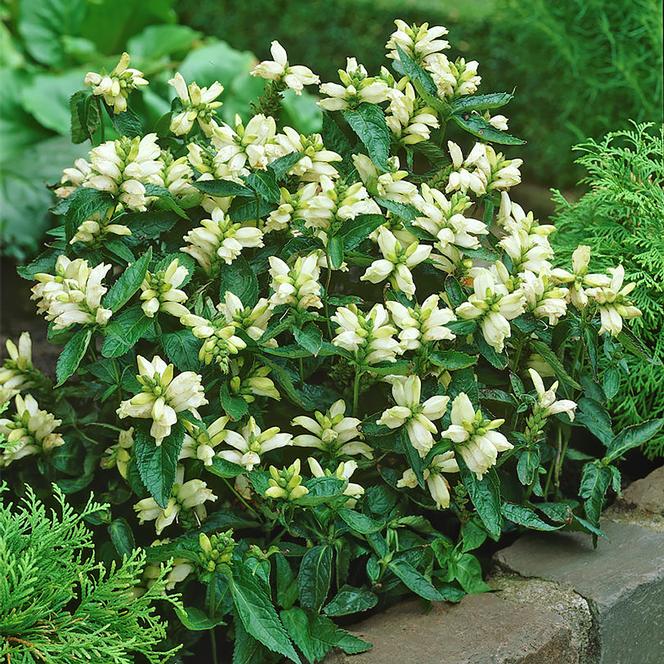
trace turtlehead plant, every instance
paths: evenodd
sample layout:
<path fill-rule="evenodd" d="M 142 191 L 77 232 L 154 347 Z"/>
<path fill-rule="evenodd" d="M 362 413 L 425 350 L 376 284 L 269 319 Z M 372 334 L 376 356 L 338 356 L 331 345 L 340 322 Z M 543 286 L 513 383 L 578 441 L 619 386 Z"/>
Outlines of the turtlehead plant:
<path fill-rule="evenodd" d="M 64 172 L 55 209 L 62 222 L 49 249 L 22 272 L 36 281 L 33 291 L 39 313 L 49 322 L 49 340 L 63 345 L 53 385 L 32 366 L 28 336 L 8 345 L 0 386 L 10 403 L 2 420 L 2 458 L 10 482 L 43 475 L 75 496 L 92 485 L 112 502 L 111 539 L 146 545 L 149 564 L 174 560 L 167 582 L 187 599 L 177 613 L 192 646 L 203 629 L 211 631 L 213 661 L 219 643 L 234 634 L 235 660 L 319 662 L 334 645 L 354 654 L 370 646 L 335 625 L 334 617 L 358 614 L 412 592 L 432 601 L 458 601 L 464 593 L 485 589 L 473 550 L 515 529 L 576 530 L 601 537 L 600 514 L 607 492 L 620 490 L 619 458 L 658 431 L 661 419 L 613 432 L 608 414 L 599 357 L 603 344 L 629 350 L 639 344 L 629 325 L 640 313 L 620 265 L 595 270 L 587 246 L 576 249 L 571 265 L 559 265 L 549 240 L 554 230 L 513 201 L 522 161 L 511 153 L 523 142 L 507 132 L 507 116 L 494 114 L 512 99 L 509 93 L 482 93 L 479 63 L 449 57 L 445 27 L 398 23 L 387 44 L 388 65 L 373 73 L 352 57 L 339 72 L 339 81 L 319 85 L 322 132 L 304 136 L 283 122 L 282 94 L 318 85 L 318 77 L 304 65 L 291 65 L 285 48 L 277 42 L 252 74 L 269 81 L 263 94 L 243 117 L 226 123 L 217 112 L 225 94 L 220 83 L 203 88 L 175 73 L 173 109 L 142 136 L 127 126 L 126 134 L 92 147 L 90 157 Z M 144 79 L 121 64 L 98 95 L 125 121 Z M 582 477 L 576 492 L 566 475 Z M 150 588 L 152 566 L 141 588 Z M 163 531 L 171 540 L 152 542 Z"/>

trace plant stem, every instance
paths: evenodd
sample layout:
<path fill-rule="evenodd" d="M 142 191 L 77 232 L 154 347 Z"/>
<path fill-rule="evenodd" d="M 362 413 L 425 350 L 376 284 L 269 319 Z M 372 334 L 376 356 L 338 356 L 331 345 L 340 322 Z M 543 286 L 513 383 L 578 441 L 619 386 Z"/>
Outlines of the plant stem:
<path fill-rule="evenodd" d="M 360 384 L 360 379 L 362 375 L 362 371 L 358 368 L 356 368 L 353 389 L 353 415 L 357 417 L 358 411 L 359 396 Z"/>
<path fill-rule="evenodd" d="M 248 510 L 252 513 L 257 517 L 260 517 L 257 511 L 247 503 L 247 502 L 236 490 L 232 485 L 226 478 L 222 478 L 224 482 L 230 490 L 235 496 L 246 508 Z"/>
<path fill-rule="evenodd" d="M 99 115 L 100 123 L 100 142 L 103 143 L 105 142 L 105 129 L 104 114 L 100 98 L 99 96 L 96 96 L 95 99 Z"/>
<path fill-rule="evenodd" d="M 211 648 L 212 660 L 213 664 L 218 664 L 218 660 L 217 647 L 215 635 L 215 629 L 211 628 L 209 631 L 211 644 Z"/>
<path fill-rule="evenodd" d="M 332 338 L 332 334 L 331 323 L 329 313 L 329 307 L 328 302 L 330 285 L 331 281 L 332 271 L 330 263 L 330 257 L 328 248 L 326 246 L 326 256 L 327 274 L 326 278 L 325 289 L 324 312 L 325 312 L 327 328 L 330 339 Z"/>

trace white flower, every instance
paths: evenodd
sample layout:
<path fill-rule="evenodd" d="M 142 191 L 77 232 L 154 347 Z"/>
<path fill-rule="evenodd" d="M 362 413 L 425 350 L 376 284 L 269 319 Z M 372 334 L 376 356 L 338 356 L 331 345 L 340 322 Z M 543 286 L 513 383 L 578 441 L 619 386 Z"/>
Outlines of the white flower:
<path fill-rule="evenodd" d="M 416 197 L 414 204 L 423 215 L 413 220 L 413 225 L 418 226 L 437 238 L 439 247 L 444 249 L 451 245 L 465 249 L 476 249 L 480 247 L 478 235 L 488 235 L 488 229 L 482 221 L 464 216 L 464 213 L 472 204 L 469 198 L 461 194 L 454 194 L 449 201 L 441 191 L 423 184 L 421 188 L 421 196 Z"/>
<path fill-rule="evenodd" d="M 329 111 L 336 111 L 355 107 L 363 102 L 378 104 L 387 100 L 388 94 L 388 87 L 385 81 L 377 77 L 369 77 L 367 71 L 363 65 L 357 63 L 356 58 L 347 58 L 346 70 L 339 69 L 338 73 L 342 84 L 330 83 L 325 83 L 320 86 L 320 92 L 327 97 L 318 102 L 321 107 Z"/>
<path fill-rule="evenodd" d="M 549 277 L 546 273 L 538 276 L 531 272 L 526 272 L 521 275 L 520 291 L 524 294 L 526 301 L 526 309 L 538 318 L 547 318 L 550 325 L 556 325 L 560 319 L 567 312 L 567 299 L 568 289 L 552 285 Z"/>
<path fill-rule="evenodd" d="M 134 509 L 141 524 L 154 520 L 157 535 L 161 534 L 163 530 L 177 520 L 179 513 L 186 510 L 193 510 L 199 522 L 205 519 L 206 513 L 204 503 L 210 501 L 216 501 L 217 497 L 207 486 L 206 482 L 195 478 L 184 483 L 184 468 L 180 465 L 177 470 L 176 479 L 171 491 L 171 495 L 166 505 L 163 509 L 152 497 L 144 499 L 134 505 Z"/>
<path fill-rule="evenodd" d="M 272 159 L 278 156 L 281 151 L 275 140 L 276 132 L 276 123 L 273 117 L 257 114 L 251 118 L 245 127 L 242 122 L 240 116 L 236 115 L 234 128 L 226 123 L 213 127 L 212 142 L 216 149 L 215 163 L 227 165 L 230 175 L 236 176 L 249 174 L 245 169 L 246 164 L 252 169 L 265 170 Z"/>
<path fill-rule="evenodd" d="M 138 354 L 137 360 L 139 372 L 137 378 L 142 388 L 141 392 L 129 400 L 123 401 L 117 411 L 121 420 L 127 417 L 153 419 L 150 433 L 155 439 L 156 445 L 160 446 L 164 438 L 170 435 L 171 428 L 177 421 L 177 413 L 185 411 L 195 412 L 195 409 L 207 403 L 201 382 L 201 376 L 189 370 L 174 377 L 174 369 L 172 364 L 167 365 L 160 357 L 154 356 L 152 362 Z"/>
<path fill-rule="evenodd" d="M 74 161 L 74 166 L 63 170 L 60 182 L 60 186 L 55 190 L 55 194 L 60 198 L 66 198 L 85 182 L 91 171 L 91 166 L 84 158 L 79 158 Z"/>
<path fill-rule="evenodd" d="M 254 364 L 248 372 L 242 376 L 238 375 L 234 375 L 229 382 L 229 390 L 231 394 L 239 396 L 244 399 L 247 403 L 253 403 L 256 396 L 262 396 L 280 401 L 281 397 L 273 381 L 268 377 L 271 371 L 269 367 Z M 236 363 L 232 363 L 234 371 L 236 370 L 234 365 L 237 364 L 237 371 L 241 370 L 245 362 L 241 357 Z M 269 346 L 270 342 L 264 345 Z"/>
<path fill-rule="evenodd" d="M 311 433 L 296 436 L 293 440 L 293 445 L 320 449 L 333 457 L 362 455 L 369 459 L 373 458 L 372 448 L 362 441 L 363 437 L 359 430 L 360 419 L 345 416 L 346 406 L 344 400 L 338 400 L 324 413 L 317 411 L 314 414 L 315 419 L 307 416 L 296 416 L 290 424 L 302 427 Z"/>
<path fill-rule="evenodd" d="M 216 109 L 222 106 L 222 102 L 216 100 L 225 88 L 216 80 L 210 87 L 201 88 L 194 82 L 188 85 L 178 71 L 168 82 L 173 86 L 180 101 L 182 110 L 173 114 L 170 125 L 170 131 L 179 137 L 188 134 L 197 120 L 207 137 L 211 134 L 214 121 L 216 117 Z"/>
<path fill-rule="evenodd" d="M 53 322 L 55 329 L 63 329 L 73 324 L 91 324 L 106 325 L 113 312 L 101 306 L 101 298 L 108 290 L 101 282 L 112 266 L 102 263 L 91 269 L 86 260 L 80 259 L 70 260 L 63 254 L 56 260 L 55 275 L 43 273 L 36 274 L 35 278 L 39 283 L 33 287 L 31 299 L 37 300 L 38 311 L 44 314 L 48 320 Z"/>
<path fill-rule="evenodd" d="M 579 245 L 573 253 L 572 258 L 572 272 L 559 268 L 554 268 L 551 272 L 552 278 L 558 282 L 568 285 L 570 301 L 579 309 L 585 308 L 588 303 L 588 294 L 586 288 L 606 288 L 610 286 L 611 280 L 609 275 L 588 273 L 591 251 L 588 245 Z"/>
<path fill-rule="evenodd" d="M 608 332 L 613 336 L 617 336 L 622 331 L 623 319 L 628 320 L 641 316 L 641 311 L 633 305 L 628 296 L 636 287 L 635 282 L 623 286 L 624 276 L 624 269 L 621 265 L 616 268 L 610 268 L 611 280 L 609 286 L 592 288 L 587 290 L 588 297 L 594 299 L 598 305 L 601 319 L 600 335 Z"/>
<path fill-rule="evenodd" d="M 506 116 L 500 114 L 488 117 L 488 122 L 495 128 L 501 131 L 507 131 L 509 127 L 508 126 L 508 120 Z"/>
<path fill-rule="evenodd" d="M 117 442 L 106 449 L 100 463 L 101 468 L 107 470 L 117 467 L 118 471 L 123 478 L 127 480 L 128 467 L 131 460 L 131 452 L 134 442 L 133 433 L 135 428 L 131 427 L 127 430 L 124 430 L 119 433 Z"/>
<path fill-rule="evenodd" d="M 34 368 L 32 362 L 32 344 L 29 332 L 24 332 L 19 336 L 18 346 L 10 339 L 6 340 L 7 357 L 0 368 L 0 404 L 4 403 L 20 392 L 35 386 L 43 379 L 41 372 Z"/>
<path fill-rule="evenodd" d="M 130 57 L 128 53 L 124 52 L 115 68 L 107 75 L 102 75 L 95 72 L 87 72 L 84 81 L 85 85 L 92 87 L 93 94 L 97 96 L 101 95 L 108 106 L 112 108 L 114 113 L 118 114 L 127 110 L 127 97 L 131 91 L 148 85 L 148 81 L 143 77 L 143 73 L 137 69 L 129 68 Z"/>
<path fill-rule="evenodd" d="M 387 57 L 399 61 L 397 46 L 399 47 L 419 64 L 427 65 L 433 55 L 449 48 L 449 41 L 440 38 L 448 34 L 448 30 L 442 26 L 432 26 L 430 29 L 428 23 L 409 25 L 401 19 L 394 20 L 397 29 L 390 37 L 386 45 Z"/>
<path fill-rule="evenodd" d="M 267 328 L 268 323 L 272 315 L 272 311 L 268 300 L 264 298 L 260 298 L 254 307 L 245 307 L 239 297 L 230 291 L 226 291 L 224 295 L 224 302 L 219 303 L 217 306 L 218 311 L 223 315 L 227 323 L 235 325 L 236 328 L 244 330 L 250 338 L 256 341 L 261 338 Z"/>
<path fill-rule="evenodd" d="M 113 210 L 109 209 L 106 213 L 94 213 L 91 217 L 80 224 L 70 242 L 70 244 L 81 242 L 88 244 L 99 244 L 103 242 L 104 236 L 109 235 L 126 236 L 131 235 L 131 230 L 126 225 L 115 223 L 111 223 L 111 219 Z"/>
<path fill-rule="evenodd" d="M 450 498 L 449 484 L 443 473 L 455 473 L 459 472 L 458 465 L 454 457 L 454 451 L 449 451 L 442 454 L 435 455 L 428 467 L 423 470 L 423 475 L 430 493 L 438 509 L 444 509 L 449 508 Z M 401 478 L 397 483 L 397 487 L 402 488 L 415 488 L 419 485 L 414 471 L 410 468 L 405 470 Z"/>
<path fill-rule="evenodd" d="M 51 413 L 39 409 L 38 402 L 28 393 L 24 398 L 17 394 L 14 401 L 16 412 L 13 419 L 0 418 L 0 434 L 6 437 L 6 441 L 0 442 L 0 466 L 8 466 L 13 462 L 29 455 L 49 453 L 55 448 L 65 444 L 61 434 L 54 430 L 61 424 L 61 420 L 55 418 Z"/>
<path fill-rule="evenodd" d="M 416 241 L 404 249 L 391 231 L 384 227 L 379 227 L 378 244 L 384 259 L 374 261 L 367 269 L 360 280 L 376 283 L 389 279 L 394 288 L 405 293 L 411 300 L 415 293 L 415 286 L 412 276 L 411 269 L 426 260 L 431 252 L 432 247 L 428 245 L 421 245 Z"/>
<path fill-rule="evenodd" d="M 324 470 L 315 458 L 309 457 L 307 461 L 313 477 L 334 477 L 347 483 L 347 484 L 342 494 L 350 497 L 345 506 L 350 508 L 354 507 L 357 501 L 365 492 L 364 488 L 360 485 L 349 481 L 351 477 L 357 469 L 357 463 L 353 460 L 341 462 L 334 471 Z"/>
<path fill-rule="evenodd" d="M 244 248 L 263 247 L 263 233 L 257 228 L 250 226 L 243 226 L 239 223 L 233 223 L 220 207 L 215 207 L 211 213 L 211 219 L 203 219 L 200 226 L 190 230 L 184 238 L 188 245 L 180 250 L 190 255 L 198 262 L 207 274 L 212 275 L 219 269 L 222 261 L 229 265 L 239 256 Z"/>
<path fill-rule="evenodd" d="M 468 62 L 463 58 L 458 58 L 452 63 L 445 54 L 440 53 L 428 59 L 427 69 L 431 74 L 440 97 L 451 98 L 475 94 L 482 79 L 477 73 L 479 63 L 473 60 Z"/>
<path fill-rule="evenodd" d="M 292 435 L 287 433 L 280 433 L 279 427 L 272 427 L 262 432 L 252 416 L 249 419 L 240 432 L 226 431 L 223 442 L 235 449 L 219 451 L 218 456 L 243 467 L 250 472 L 254 467 L 260 464 L 262 455 L 272 450 L 292 445 Z"/>
<path fill-rule="evenodd" d="M 303 310 L 310 308 L 319 308 L 323 306 L 320 299 L 321 287 L 319 282 L 320 270 L 318 264 L 319 254 L 315 252 L 304 257 L 299 256 L 292 267 L 276 256 L 269 256 L 272 294 L 269 302 L 274 306 L 285 304 Z"/>
<path fill-rule="evenodd" d="M 425 457 L 434 444 L 433 435 L 438 433 L 433 421 L 441 418 L 445 413 L 450 397 L 437 395 L 431 397 L 420 404 L 421 392 L 421 380 L 417 375 L 408 377 L 395 377 L 392 382 L 392 395 L 397 405 L 384 411 L 377 423 L 395 429 L 405 425 L 407 434 L 412 445 L 421 457 Z"/>
<path fill-rule="evenodd" d="M 108 141 L 92 149 L 90 153 L 91 171 L 83 186 L 110 193 L 121 203 L 131 211 L 145 211 L 148 200 L 146 193 L 145 184 L 150 183 L 161 170 L 163 165 L 160 159 L 161 151 L 157 143 L 157 136 L 153 133 L 140 138 L 132 138 L 122 137 L 114 141 Z"/>
<path fill-rule="evenodd" d="M 577 404 L 571 400 L 556 400 L 556 391 L 558 387 L 558 381 L 554 382 L 548 390 L 544 387 L 542 378 L 539 373 L 532 368 L 528 368 L 529 373 L 536 390 L 538 398 L 538 406 L 545 418 L 558 413 L 567 413 L 570 421 L 574 420 Z"/>
<path fill-rule="evenodd" d="M 528 234 L 523 228 L 515 231 L 510 235 L 506 236 L 500 240 L 499 246 L 503 248 L 512 261 L 514 271 L 520 274 L 527 270 L 538 273 L 550 271 L 552 265 L 549 261 L 553 256 L 554 252 L 546 236 L 538 234 Z"/>
<path fill-rule="evenodd" d="M 173 259 L 165 269 L 155 273 L 147 272 L 141 286 L 142 293 L 140 298 L 143 302 L 142 308 L 145 315 L 151 318 L 161 311 L 180 318 L 190 313 L 182 303 L 188 299 L 185 291 L 178 289 L 189 276 L 187 268 L 179 264 L 178 259 Z"/>
<path fill-rule="evenodd" d="M 189 165 L 187 156 L 183 156 L 175 160 L 169 150 L 161 150 L 161 170 L 149 178 L 152 183 L 165 188 L 175 197 L 182 197 L 186 196 L 199 195 L 199 192 L 192 186 L 193 172 L 191 166 Z"/>
<path fill-rule="evenodd" d="M 371 195 L 383 197 L 399 202 L 408 204 L 413 202 L 418 193 L 416 185 L 404 180 L 408 175 L 408 171 L 400 170 L 399 158 L 395 156 L 388 159 L 390 170 L 385 173 L 380 173 L 369 157 L 363 154 L 357 154 L 352 156 L 354 165 L 367 189 Z"/>
<path fill-rule="evenodd" d="M 287 126 L 283 128 L 283 133 L 276 136 L 276 141 L 282 149 L 285 155 L 297 152 L 302 155 L 299 161 L 290 169 L 289 174 L 297 176 L 300 181 L 307 182 L 318 182 L 322 176 L 334 179 L 339 177 L 339 173 L 332 164 L 344 160 L 341 156 L 333 151 L 325 149 L 321 135 L 316 133 L 307 136 L 300 134 L 293 128 Z"/>
<path fill-rule="evenodd" d="M 394 301 L 386 301 L 386 306 L 390 313 L 395 324 L 400 328 L 399 339 L 404 350 L 414 350 L 420 347 L 422 343 L 427 344 L 442 340 L 452 340 L 456 337 L 446 325 L 457 318 L 450 309 L 438 307 L 439 301 L 439 295 L 433 294 L 426 299 L 422 304 L 411 307 L 406 307 L 401 303 Z"/>
<path fill-rule="evenodd" d="M 186 420 L 184 421 L 185 433 L 183 443 L 179 457 L 180 460 L 188 458 L 197 459 L 203 462 L 205 466 L 210 466 L 215 456 L 215 448 L 223 442 L 227 433 L 225 427 L 229 420 L 229 416 L 222 416 L 217 419 L 207 427 L 201 427 Z"/>
<path fill-rule="evenodd" d="M 413 145 L 430 139 L 430 129 L 439 127 L 439 122 L 434 109 L 426 104 L 418 98 L 412 85 L 405 76 L 395 88 L 390 89 L 389 94 L 390 103 L 386 117 L 386 122 L 395 138 L 404 145 Z"/>
<path fill-rule="evenodd" d="M 392 337 L 397 333 L 396 328 L 389 324 L 389 315 L 382 304 L 378 303 L 372 307 L 368 314 L 364 314 L 353 303 L 348 307 L 339 307 L 330 319 L 339 326 L 336 331 L 337 336 L 332 340 L 333 344 L 350 352 L 354 353 L 356 360 L 361 363 L 376 364 L 385 361 L 392 362 L 396 361 L 396 356 L 402 352 L 399 342 Z"/>
<path fill-rule="evenodd" d="M 504 435 L 495 430 L 504 423 L 504 419 L 490 420 L 485 419 L 480 410 L 475 411 L 468 396 L 462 392 L 453 401 L 451 412 L 451 425 L 440 435 L 452 441 L 471 472 L 481 479 L 492 466 L 496 464 L 498 452 L 512 449 L 513 445 L 506 439 Z"/>
<path fill-rule="evenodd" d="M 505 339 L 512 335 L 509 321 L 524 312 L 525 300 L 524 295 L 519 291 L 509 293 L 505 285 L 497 280 L 492 272 L 484 268 L 475 268 L 474 272 L 473 285 L 474 293 L 470 295 L 468 300 L 456 308 L 456 313 L 460 318 L 468 320 L 478 320 L 485 340 L 498 352 L 502 352 Z"/>
<path fill-rule="evenodd" d="M 319 78 L 308 67 L 300 65 L 289 66 L 287 54 L 282 45 L 276 40 L 271 42 L 271 46 L 270 51 L 274 61 L 264 61 L 259 63 L 250 73 L 251 75 L 270 80 L 282 82 L 287 87 L 293 90 L 300 96 L 305 85 L 319 84 Z"/>
<path fill-rule="evenodd" d="M 236 355 L 247 346 L 244 340 L 236 335 L 236 324 L 227 322 L 223 314 L 216 316 L 211 320 L 192 314 L 187 314 L 180 319 L 181 324 L 192 328 L 192 332 L 195 337 L 204 340 L 199 352 L 199 360 L 208 366 L 213 362 L 218 364 L 222 372 L 227 373 L 229 369 L 229 360 L 230 356 Z"/>

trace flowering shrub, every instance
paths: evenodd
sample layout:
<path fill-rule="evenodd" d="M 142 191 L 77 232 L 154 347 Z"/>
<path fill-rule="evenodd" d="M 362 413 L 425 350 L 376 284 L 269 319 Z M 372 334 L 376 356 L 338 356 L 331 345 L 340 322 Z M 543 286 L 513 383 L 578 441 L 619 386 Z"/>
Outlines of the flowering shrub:
<path fill-rule="evenodd" d="M 336 626 L 331 618 L 359 614 L 409 592 L 437 602 L 485 589 L 475 548 L 521 526 L 546 531 L 575 528 L 600 537 L 599 517 L 608 488 L 620 489 L 619 457 L 658 431 L 661 419 L 613 433 L 598 372 L 601 335 L 632 346 L 637 342 L 623 322 L 639 316 L 620 266 L 592 273 L 588 247 L 579 246 L 568 269 L 552 268 L 551 226 L 540 224 L 511 199 L 509 190 L 519 183 L 521 160 L 506 156 L 493 145 L 517 145 L 504 116 L 491 113 L 511 100 L 509 93 L 478 94 L 478 63 L 447 57 L 446 28 L 398 23 L 386 46 L 392 69 L 372 75 L 352 57 L 336 81 L 321 84 L 322 133 L 304 136 L 280 123 L 280 95 L 319 83 L 316 74 L 291 62 L 279 43 L 253 73 L 270 81 L 248 123 L 220 121 L 221 86 L 201 87 L 175 74 L 176 101 L 150 134 L 138 135 L 128 122 L 126 135 L 93 147 L 89 158 L 64 171 L 55 210 L 63 219 L 52 246 L 23 272 L 34 277 L 33 297 L 55 343 L 64 343 L 53 386 L 32 364 L 28 336 L 11 345 L 0 379 L 12 406 L 1 423 L 4 467 L 39 485 L 39 473 L 72 494 L 90 486 L 113 507 L 110 538 L 119 552 L 127 541 L 146 545 L 148 562 L 174 560 L 171 582 L 185 596 L 181 622 L 193 632 L 232 622 L 237 661 L 272 661 L 274 652 L 293 661 L 320 661 L 334 645 L 352 654 L 370 646 Z M 112 73 L 88 73 L 89 95 L 100 96 L 120 117 L 145 80 L 125 60 Z M 597 458 L 570 445 L 575 427 L 587 427 L 604 446 Z M 565 480 L 569 463 L 582 473 L 578 500 Z M 85 93 L 79 95 L 78 120 L 87 123 Z"/>

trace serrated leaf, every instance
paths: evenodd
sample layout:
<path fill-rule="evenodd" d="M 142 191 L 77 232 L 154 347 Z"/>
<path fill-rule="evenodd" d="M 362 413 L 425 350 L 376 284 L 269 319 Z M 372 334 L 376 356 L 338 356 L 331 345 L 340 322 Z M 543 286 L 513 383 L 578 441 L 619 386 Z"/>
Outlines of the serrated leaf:
<path fill-rule="evenodd" d="M 611 482 L 611 473 L 608 467 L 602 465 L 596 462 L 584 464 L 579 491 L 579 495 L 584 499 L 584 510 L 587 518 L 594 526 L 598 526 L 600 517 L 604 503 L 604 499 Z"/>
<path fill-rule="evenodd" d="M 279 553 L 274 556 L 276 567 L 276 591 L 277 601 L 280 606 L 286 609 L 291 608 L 298 598 L 298 589 L 295 576 L 287 559 L 283 554 Z"/>
<path fill-rule="evenodd" d="M 113 199 L 108 193 L 85 187 L 79 187 L 64 200 L 65 213 L 64 211 L 65 231 L 66 241 L 70 242 L 80 225 L 85 221 L 90 219 L 96 215 L 104 216 L 110 207 L 114 204 Z M 55 209 L 59 209 L 58 205 Z"/>
<path fill-rule="evenodd" d="M 279 618 L 274 608 L 270 597 L 262 583 L 244 565 L 235 565 L 233 569 L 233 573 L 230 588 L 237 614 L 245 630 L 258 641 L 270 650 L 278 653 L 299 664 L 300 660 L 291 643 L 290 639 Z"/>
<path fill-rule="evenodd" d="M 145 487 L 158 504 L 164 509 L 169 499 L 176 477 L 177 462 L 184 438 L 184 426 L 178 421 L 172 427 L 171 432 L 158 447 L 153 437 L 142 427 L 135 427 L 133 452 L 141 479 Z"/>
<path fill-rule="evenodd" d="M 482 575 L 482 569 L 479 560 L 473 555 L 469 553 L 463 553 L 453 559 L 450 565 L 450 570 L 453 575 L 466 593 L 477 593 L 489 591 L 490 587 L 484 582 Z"/>
<path fill-rule="evenodd" d="M 92 335 L 92 328 L 85 328 L 80 330 L 73 336 L 69 340 L 65 346 L 58 359 L 56 366 L 57 387 L 65 383 L 67 379 L 75 373 L 89 345 Z"/>
<path fill-rule="evenodd" d="M 492 539 L 497 541 L 500 535 L 502 527 L 500 488 L 500 482 L 493 467 L 484 475 L 482 479 L 478 479 L 474 473 L 469 470 L 462 456 L 456 455 L 461 477 L 477 513 Z"/>
<path fill-rule="evenodd" d="M 388 161 L 391 139 L 391 133 L 387 125 L 382 107 L 364 102 L 354 109 L 347 109 L 342 111 L 343 116 L 353 130 L 357 135 L 366 148 L 370 159 L 381 171 L 389 171 Z"/>
<path fill-rule="evenodd" d="M 376 520 L 360 512 L 346 508 L 341 508 L 338 512 L 338 516 L 354 531 L 361 534 L 369 534 L 377 532 L 383 529 L 384 523 Z"/>
<path fill-rule="evenodd" d="M 220 197 L 225 197 L 236 196 L 248 198 L 254 198 L 254 192 L 248 187 L 233 180 L 221 179 L 217 180 L 200 180 L 193 183 L 193 186 L 200 191 L 211 196 Z"/>
<path fill-rule="evenodd" d="M 220 284 L 219 288 L 220 300 L 224 301 L 225 294 L 228 290 L 239 297 L 245 307 L 251 307 L 255 305 L 258 299 L 259 291 L 258 281 L 256 275 L 245 257 L 240 255 L 233 261 L 231 265 L 222 264 L 219 280 Z"/>
<path fill-rule="evenodd" d="M 229 389 L 228 384 L 224 383 L 220 388 L 220 399 L 221 405 L 226 414 L 234 421 L 238 421 L 248 414 L 249 410 L 247 402 L 240 396 L 231 394 Z"/>
<path fill-rule="evenodd" d="M 450 118 L 460 127 L 472 135 L 486 142 L 504 145 L 524 145 L 525 141 L 495 128 L 486 120 L 480 115 L 473 114 L 469 115 L 457 113 L 453 113 Z"/>
<path fill-rule="evenodd" d="M 300 605 L 318 612 L 325 601 L 329 592 L 332 574 L 332 562 L 333 552 L 331 547 L 327 545 L 318 545 L 307 550 L 301 562 L 297 580 L 299 592 Z"/>
<path fill-rule="evenodd" d="M 144 279 L 150 262 L 152 258 L 152 248 L 149 246 L 147 252 L 125 270 L 104 296 L 103 303 L 104 307 L 110 309 L 114 312 L 118 311 L 139 289 Z"/>
<path fill-rule="evenodd" d="M 294 166 L 302 159 L 304 155 L 298 152 L 294 152 L 279 158 L 269 164 L 268 170 L 273 172 L 276 179 L 279 180 L 283 179 Z"/>
<path fill-rule="evenodd" d="M 431 363 L 440 368 L 450 371 L 459 370 L 472 366 L 477 363 L 477 356 L 470 355 L 459 351 L 449 350 L 433 351 L 429 356 Z"/>
<path fill-rule="evenodd" d="M 610 416 L 602 404 L 593 399 L 584 396 L 578 401 L 578 405 L 574 422 L 584 426 L 606 446 L 610 444 L 614 437 L 612 429 Z"/>
<path fill-rule="evenodd" d="M 104 331 L 106 336 L 102 348 L 102 355 L 107 358 L 118 357 L 124 354 L 153 329 L 153 320 L 146 316 L 138 304 L 123 311 L 109 322 Z"/>
<path fill-rule="evenodd" d="M 378 602 L 378 596 L 369 590 L 362 588 L 356 588 L 347 585 L 342 587 L 331 601 L 324 607 L 323 612 L 327 615 L 336 617 L 355 614 L 369 610 L 375 607 Z"/>
<path fill-rule="evenodd" d="M 121 517 L 113 520 L 108 527 L 108 532 L 114 547 L 119 556 L 129 555 L 136 547 L 133 533 L 129 524 L 125 518 Z"/>
<path fill-rule="evenodd" d="M 568 373 L 553 350 L 546 344 L 537 340 L 531 340 L 532 349 L 537 353 L 549 364 L 560 381 L 576 389 L 581 390 L 582 386 Z"/>
<path fill-rule="evenodd" d="M 308 323 L 303 329 L 295 328 L 293 330 L 293 334 L 296 341 L 299 344 L 313 356 L 317 356 L 321 349 L 323 339 L 320 329 L 313 323 Z"/>
<path fill-rule="evenodd" d="M 205 466 L 205 470 L 219 477 L 228 479 L 236 477 L 246 472 L 246 469 L 242 466 L 230 462 L 220 457 L 214 457 L 211 465 Z"/>
<path fill-rule="evenodd" d="M 170 332 L 162 335 L 161 340 L 166 356 L 175 366 L 179 371 L 198 371 L 200 367 L 199 352 L 202 344 L 201 340 L 197 339 L 189 329 L 183 329 L 174 332 Z"/>
<path fill-rule="evenodd" d="M 270 203 L 279 204 L 281 193 L 274 172 L 267 170 L 265 171 L 256 171 L 245 177 L 246 183 L 261 197 Z"/>
<path fill-rule="evenodd" d="M 554 531 L 562 528 L 564 524 L 556 526 L 547 523 L 540 518 L 533 509 L 526 506 L 512 503 L 504 503 L 501 510 L 504 517 L 510 521 L 516 524 L 530 529 L 542 531 Z"/>
<path fill-rule="evenodd" d="M 390 570 L 403 582 L 406 587 L 419 596 L 430 601 L 442 601 L 445 599 L 429 580 L 406 560 L 397 558 L 391 561 L 388 566 Z"/>
<path fill-rule="evenodd" d="M 502 107 L 512 100 L 513 94 L 502 92 L 504 93 L 493 93 L 477 95 L 468 95 L 460 97 L 452 102 L 451 109 L 453 113 L 468 113 L 474 111 L 479 111 L 490 110 Z"/>
<path fill-rule="evenodd" d="M 532 447 L 522 451 L 519 456 L 517 467 L 517 475 L 522 485 L 529 486 L 535 481 L 537 471 L 540 465 L 540 452 L 538 447 Z"/>
<path fill-rule="evenodd" d="M 406 221 L 412 221 L 423 215 L 417 208 L 412 205 L 407 204 L 380 197 L 374 197 L 374 199 L 378 205 L 386 209 L 396 216 Z"/>
<path fill-rule="evenodd" d="M 346 220 L 341 227 L 337 234 L 343 243 L 345 251 L 350 251 L 354 249 L 375 230 L 386 222 L 386 218 L 381 215 L 369 214 L 359 215 L 353 219 Z"/>
<path fill-rule="evenodd" d="M 180 217 L 186 220 L 189 220 L 188 216 L 167 188 L 149 183 L 144 185 L 146 196 L 155 197 L 158 199 L 162 207 L 175 213 Z"/>
<path fill-rule="evenodd" d="M 624 429 L 612 440 L 608 446 L 607 456 L 608 460 L 613 461 L 617 459 L 628 451 L 645 443 L 660 431 L 664 425 L 664 418 L 660 418 L 647 421 L 641 424 L 631 426 Z"/>

